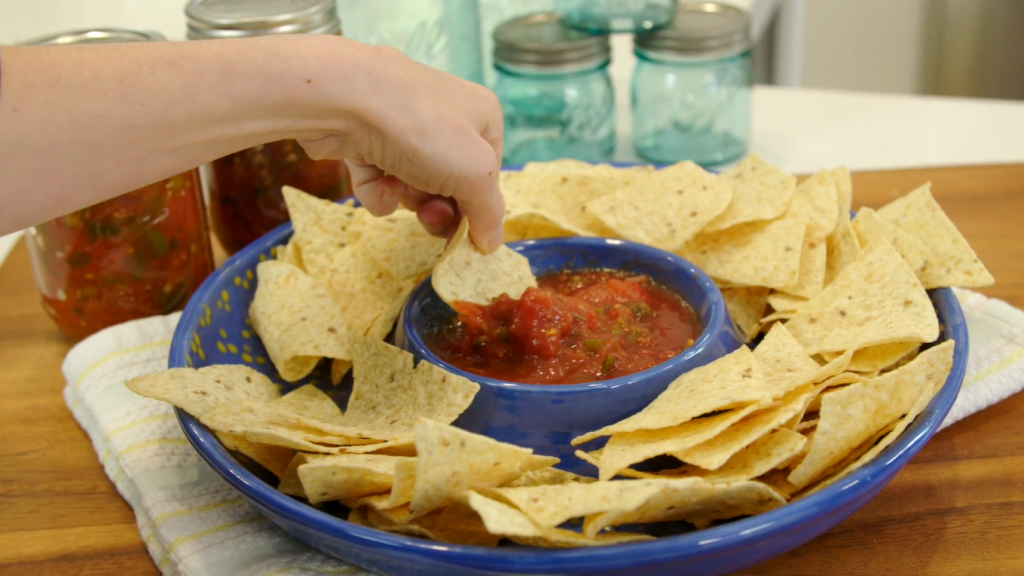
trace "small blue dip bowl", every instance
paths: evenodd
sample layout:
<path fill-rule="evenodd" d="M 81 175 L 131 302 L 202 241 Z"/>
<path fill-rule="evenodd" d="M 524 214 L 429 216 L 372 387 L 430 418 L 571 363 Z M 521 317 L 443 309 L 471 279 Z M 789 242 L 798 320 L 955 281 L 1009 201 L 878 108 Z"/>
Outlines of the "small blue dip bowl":
<path fill-rule="evenodd" d="M 535 275 L 540 276 L 573 270 L 607 269 L 648 276 L 655 282 L 680 295 L 697 313 L 703 330 L 692 346 L 657 366 L 626 376 L 582 384 L 548 385 L 513 383 L 466 372 L 440 359 L 423 340 L 431 328 L 449 322 L 455 312 L 437 296 L 428 277 L 413 291 L 400 316 L 395 338 L 396 345 L 409 351 L 420 361 L 427 361 L 478 383 L 481 387 L 471 405 L 454 424 L 461 428 L 563 459 L 560 468 L 580 473 L 594 474 L 593 467 L 576 458 L 570 442 L 575 437 L 621 420 L 643 409 L 682 373 L 709 363 L 737 349 L 743 342 L 736 332 L 720 291 L 708 276 L 689 262 L 669 252 L 624 240 L 581 237 L 565 237 L 522 241 L 508 245 L 528 258 Z M 598 447 L 603 440 L 596 440 L 586 448 Z"/>

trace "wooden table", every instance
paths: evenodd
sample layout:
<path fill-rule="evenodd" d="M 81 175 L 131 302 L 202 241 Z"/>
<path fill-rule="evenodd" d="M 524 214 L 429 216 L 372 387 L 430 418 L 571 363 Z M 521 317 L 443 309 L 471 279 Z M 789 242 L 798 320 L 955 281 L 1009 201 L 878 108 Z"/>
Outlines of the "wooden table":
<path fill-rule="evenodd" d="M 107 479 L 88 440 L 63 404 L 60 365 L 69 346 L 40 308 L 25 250 L 19 247 L 0 271 L 0 367 L 3 371 L 3 400 L 0 404 L 0 574 L 157 574 L 139 536 L 132 512 Z M 1024 397 L 1022 393 L 967 419 L 938 434 L 877 498 L 830 532 L 792 552 L 747 570 L 742 574 L 1024 574 Z M 1024 309 L 1024 165 L 1014 165 L 865 173 L 854 176 L 855 204 L 876 207 L 923 182 L 932 180 L 934 193 L 997 279 L 996 286 L 982 291 Z"/>

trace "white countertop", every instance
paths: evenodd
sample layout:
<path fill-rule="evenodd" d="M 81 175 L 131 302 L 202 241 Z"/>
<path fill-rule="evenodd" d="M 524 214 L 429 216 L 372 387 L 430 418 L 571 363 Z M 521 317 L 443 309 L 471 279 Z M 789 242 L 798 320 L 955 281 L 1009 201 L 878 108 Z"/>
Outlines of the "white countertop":
<path fill-rule="evenodd" d="M 823 167 L 845 166 L 853 171 L 958 165 L 1024 162 L 1024 102 L 995 100 L 874 94 L 765 86 L 754 88 L 753 135 L 751 149 L 787 171 L 798 173 L 809 173 Z M 618 161 L 636 161 L 630 145 L 629 123 L 627 118 L 620 118 Z M 0 263 L 4 259 L 17 238 L 0 237 Z"/>

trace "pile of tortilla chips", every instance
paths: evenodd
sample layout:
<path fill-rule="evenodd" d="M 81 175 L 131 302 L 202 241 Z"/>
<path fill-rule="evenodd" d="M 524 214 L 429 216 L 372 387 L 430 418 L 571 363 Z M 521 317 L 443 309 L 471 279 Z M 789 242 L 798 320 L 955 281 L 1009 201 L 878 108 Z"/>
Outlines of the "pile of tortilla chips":
<path fill-rule="evenodd" d="M 246 455 L 279 478 L 278 490 L 316 505 L 337 501 L 348 507 L 348 521 L 382 530 L 452 543 L 494 546 L 503 540 L 546 547 L 592 546 L 651 539 L 647 535 L 611 527 L 680 520 L 697 527 L 770 510 L 833 482 L 867 462 L 898 437 L 946 380 L 956 342 L 927 346 L 937 339 L 940 327 L 925 289 L 944 286 L 982 286 L 993 280 L 924 186 L 876 211 L 864 209 L 851 221 L 852 188 L 845 169 L 823 170 L 802 183 L 754 155 L 718 176 L 686 161 L 657 171 L 650 167 L 621 168 L 570 161 L 528 164 L 521 172 L 502 173 L 507 240 L 572 235 L 619 237 L 673 251 L 695 262 L 719 282 L 737 328 L 757 343 L 682 375 L 642 412 L 573 440 L 577 445 L 606 436 L 604 447 L 576 454 L 597 467 L 598 478 L 585 478 L 553 468 L 558 460 L 450 426 L 472 401 L 478 385 L 425 362 L 415 366 L 411 355 L 383 342 L 410 291 L 428 272 L 441 299 L 488 303 L 504 292 L 516 297 L 536 281 L 522 256 L 506 248 L 487 256 L 472 247 L 464 221 L 449 246 L 425 234 L 410 211 L 378 219 L 351 204 L 336 204 L 284 189 L 296 233 L 274 261 L 261 262 L 250 318 L 282 380 L 295 383 L 329 358 L 335 383 L 351 368 L 354 388 L 344 412 L 328 394 L 309 384 L 284 395 L 266 376 L 240 365 L 170 370 L 129 381 L 132 391 L 180 406 L 213 430 L 226 447 Z M 644 471 L 643 461 L 674 456 L 678 464 Z"/>
<path fill-rule="evenodd" d="M 823 488 L 864 464 L 898 437 L 942 385 L 951 367 L 954 341 L 921 350 L 939 337 L 939 322 L 925 289 L 954 286 L 990 286 L 992 277 L 932 197 L 928 183 L 877 211 L 862 208 L 851 221 L 852 185 L 846 169 L 824 170 L 798 184 L 796 178 L 752 155 L 733 168 L 715 176 L 686 161 L 657 171 L 641 168 L 618 170 L 616 178 L 601 178 L 616 169 L 568 161 L 527 166 L 522 172 L 503 174 L 503 189 L 508 196 L 507 232 L 528 238 L 538 230 L 555 230 L 560 234 L 611 235 L 672 251 L 697 264 L 719 283 L 736 326 L 750 341 L 767 332 L 755 349 L 745 347 L 711 364 L 680 376 L 662 395 L 636 415 L 574 439 L 574 445 L 607 436 L 604 448 L 576 454 L 596 466 L 603 481 L 617 476 L 648 479 L 700 478 L 715 484 L 757 480 L 789 498 Z M 665 455 L 678 459 L 680 466 L 651 474 L 632 466 Z M 544 205 L 541 190 L 560 200 Z"/>

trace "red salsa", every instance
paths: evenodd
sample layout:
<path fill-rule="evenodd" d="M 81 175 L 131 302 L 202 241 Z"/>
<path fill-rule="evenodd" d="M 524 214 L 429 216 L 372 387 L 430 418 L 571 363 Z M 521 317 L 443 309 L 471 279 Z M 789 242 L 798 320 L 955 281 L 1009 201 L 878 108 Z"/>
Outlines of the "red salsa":
<path fill-rule="evenodd" d="M 44 308 L 65 334 L 74 339 L 81 339 L 103 328 L 125 321 L 179 310 L 213 269 L 208 233 L 197 171 L 193 170 L 36 226 L 29 230 L 27 242 Z"/>
<path fill-rule="evenodd" d="M 702 330 L 696 313 L 680 296 L 655 283 L 648 277 L 612 271 L 571 271 L 538 278 L 539 288 L 529 288 L 517 301 L 504 294 L 489 307 L 459 301 L 454 304 L 458 318 L 428 336 L 428 345 L 442 359 L 459 368 L 479 375 L 512 382 L 544 384 L 572 384 L 610 379 L 645 370 L 673 357 L 693 344 Z"/>
<path fill-rule="evenodd" d="M 281 189 L 286 184 L 321 198 L 336 200 L 349 195 L 348 171 L 342 161 L 316 161 L 311 159 L 295 140 L 283 140 L 246 149 L 212 162 L 212 176 L 207 183 L 210 198 L 213 227 L 218 239 L 230 255 L 289 219 Z"/>

